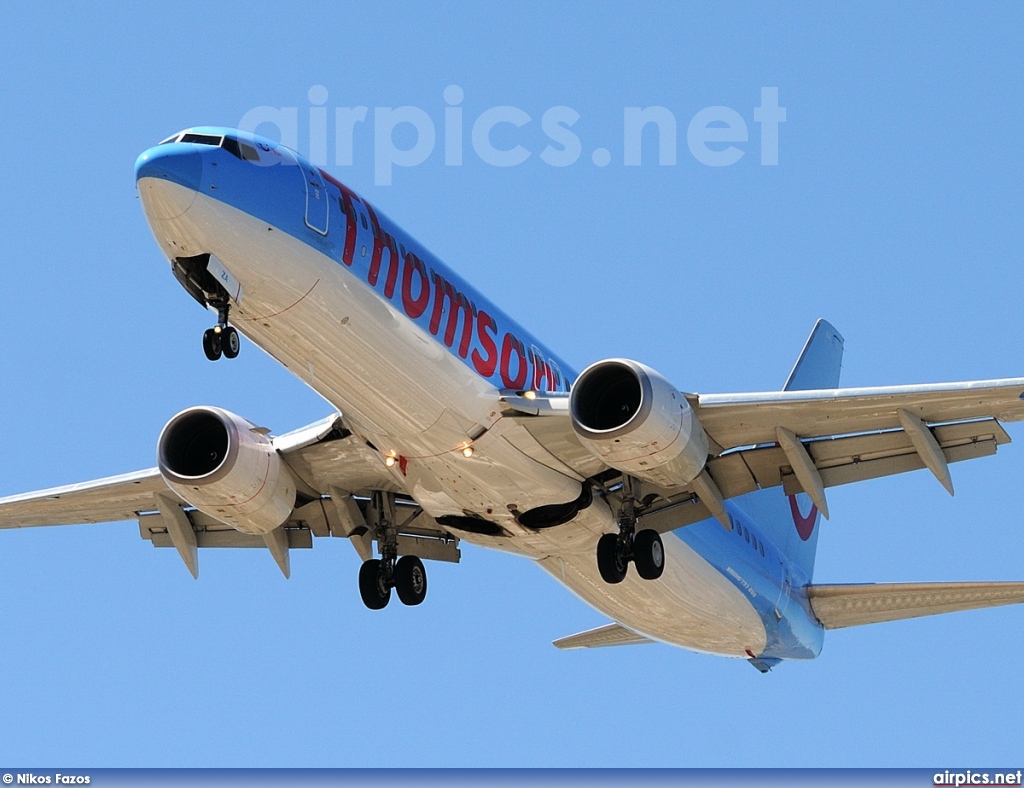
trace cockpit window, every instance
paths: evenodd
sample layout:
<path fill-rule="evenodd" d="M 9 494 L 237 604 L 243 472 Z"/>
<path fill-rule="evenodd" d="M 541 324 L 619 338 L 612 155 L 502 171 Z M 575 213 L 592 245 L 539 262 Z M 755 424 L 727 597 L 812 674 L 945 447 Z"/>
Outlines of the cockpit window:
<path fill-rule="evenodd" d="M 222 138 L 217 136 L 193 133 L 186 133 L 181 136 L 179 142 L 184 143 L 191 143 L 215 146 L 220 146 Z"/>
<path fill-rule="evenodd" d="M 230 153 L 240 159 L 255 162 L 260 162 L 259 154 L 255 148 L 245 143 L 230 137 L 224 137 L 221 146 Z"/>
<path fill-rule="evenodd" d="M 175 142 L 180 134 L 176 134 L 165 139 L 158 143 L 158 145 L 163 145 Z"/>

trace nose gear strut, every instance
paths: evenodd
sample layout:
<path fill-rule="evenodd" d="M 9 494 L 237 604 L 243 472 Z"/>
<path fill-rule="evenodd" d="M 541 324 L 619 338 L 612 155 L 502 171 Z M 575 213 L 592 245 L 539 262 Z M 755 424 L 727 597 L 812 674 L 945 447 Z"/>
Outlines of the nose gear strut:
<path fill-rule="evenodd" d="M 203 347 L 206 357 L 213 362 L 219 360 L 222 354 L 227 358 L 232 359 L 238 356 L 240 349 L 240 340 L 238 332 L 234 327 L 229 325 L 229 303 L 226 299 L 210 305 L 217 307 L 218 321 L 216 326 L 205 331 L 203 337 Z"/>

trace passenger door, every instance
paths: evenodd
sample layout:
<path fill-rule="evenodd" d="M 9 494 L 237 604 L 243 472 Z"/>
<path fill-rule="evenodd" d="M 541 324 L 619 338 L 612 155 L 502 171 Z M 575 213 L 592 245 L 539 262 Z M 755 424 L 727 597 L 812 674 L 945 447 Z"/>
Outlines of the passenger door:
<path fill-rule="evenodd" d="M 306 225 L 321 235 L 327 235 L 329 222 L 329 201 L 325 182 L 318 168 L 312 166 L 303 159 L 297 158 L 304 177 L 306 196 L 305 219 Z"/>

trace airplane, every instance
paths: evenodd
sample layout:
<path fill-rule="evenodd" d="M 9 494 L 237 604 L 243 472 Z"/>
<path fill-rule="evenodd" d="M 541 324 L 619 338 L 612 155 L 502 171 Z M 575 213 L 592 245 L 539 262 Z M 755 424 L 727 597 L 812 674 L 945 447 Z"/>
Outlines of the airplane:
<path fill-rule="evenodd" d="M 579 373 L 355 192 L 285 145 L 231 128 L 197 127 L 179 132 L 140 154 L 134 174 L 151 232 L 182 287 L 217 319 L 201 340 L 210 361 L 238 356 L 243 335 L 321 395 L 334 410 L 320 422 L 280 435 L 217 406 L 193 406 L 172 417 L 158 437 L 156 468 L 0 499 L 0 528 L 137 520 L 143 540 L 175 550 L 196 578 L 200 548 L 266 548 L 287 578 L 292 549 L 311 548 L 315 538 L 348 538 L 361 560 L 357 588 L 367 608 L 382 610 L 395 592 L 403 605 L 419 605 L 427 594 L 426 560 L 459 562 L 461 541 L 529 558 L 612 622 L 554 642 L 562 650 L 660 642 L 747 661 L 763 673 L 784 661 L 818 657 L 825 630 L 1024 601 L 1024 582 L 983 582 L 825 585 L 812 582 L 821 517 L 828 518 L 827 488 L 926 468 L 952 494 L 951 463 L 987 456 L 1011 440 L 1001 422 L 1024 420 L 1024 378 L 891 387 L 840 388 L 843 336 L 826 320 L 817 321 L 781 391 L 729 394 L 686 393 L 644 364 L 625 358 L 600 359 Z"/>

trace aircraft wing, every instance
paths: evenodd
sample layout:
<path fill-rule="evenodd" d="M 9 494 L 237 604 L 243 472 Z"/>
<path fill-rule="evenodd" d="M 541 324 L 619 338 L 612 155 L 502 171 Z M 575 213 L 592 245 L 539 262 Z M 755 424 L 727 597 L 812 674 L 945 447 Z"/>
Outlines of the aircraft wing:
<path fill-rule="evenodd" d="M 645 514 L 645 526 L 665 531 L 715 516 L 729 522 L 720 502 L 758 489 L 782 485 L 787 494 L 806 492 L 827 518 L 828 514 L 824 491 L 828 487 L 926 468 L 952 493 L 949 463 L 990 455 L 1010 439 L 1000 422 L 1024 420 L 1024 378 L 931 385 L 713 395 L 686 395 L 712 443 L 713 453 L 702 476 L 683 489 L 670 490 Z M 567 467 L 582 479 L 596 477 L 610 469 L 579 443 L 569 421 L 568 395 L 539 395 L 532 400 L 507 391 L 503 399 L 509 416 L 528 431 L 550 458 L 550 467 Z"/>
<path fill-rule="evenodd" d="M 0 498 L 0 529 L 138 520 L 142 537 L 157 547 L 176 547 L 193 575 L 198 574 L 197 547 L 269 547 L 266 539 L 242 533 L 189 506 L 169 489 L 156 468 L 98 480 Z M 372 449 L 344 428 L 341 417 L 336 414 L 299 430 L 272 439 L 293 474 L 300 498 L 290 520 L 283 525 L 288 548 L 311 548 L 313 536 L 337 536 L 351 539 L 358 553 L 365 558 L 371 555 L 370 537 L 365 520 L 367 502 L 362 498 L 375 490 L 402 492 Z M 438 560 L 459 561 L 458 540 L 409 501 L 403 501 L 399 541 L 400 552 Z M 274 556 L 287 576 L 287 560 L 280 551 Z"/>
<path fill-rule="evenodd" d="M 10 528 L 122 521 L 136 518 L 139 511 L 155 509 L 154 494 L 160 493 L 176 500 L 181 500 L 169 490 L 156 468 L 145 470 L 97 480 L 29 493 L 0 498 L 0 528 Z"/>
<path fill-rule="evenodd" d="M 185 503 L 168 488 L 156 467 L 92 481 L 0 498 L 0 528 L 10 528 L 108 522 L 137 519 L 141 513 L 156 511 L 155 495 L 159 494 L 180 503 Z M 369 448 L 341 427 L 340 417 L 336 415 L 274 439 L 274 445 L 283 455 L 306 494 L 325 492 L 331 486 L 355 493 L 376 489 L 397 490 L 394 481 Z"/>
<path fill-rule="evenodd" d="M 688 397 L 708 435 L 724 450 L 732 448 L 777 441 L 777 427 L 782 427 L 805 439 L 900 428 L 899 410 L 909 412 L 929 424 L 951 422 L 991 417 L 1004 421 L 1024 421 L 1024 378 L 999 380 L 907 386 L 713 395 L 692 395 Z"/>

